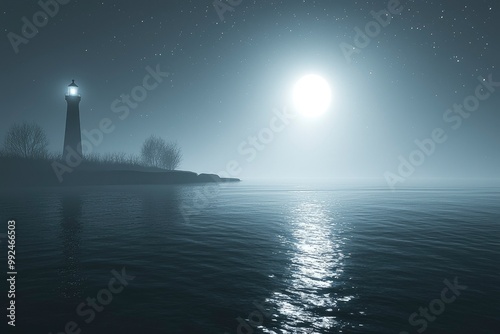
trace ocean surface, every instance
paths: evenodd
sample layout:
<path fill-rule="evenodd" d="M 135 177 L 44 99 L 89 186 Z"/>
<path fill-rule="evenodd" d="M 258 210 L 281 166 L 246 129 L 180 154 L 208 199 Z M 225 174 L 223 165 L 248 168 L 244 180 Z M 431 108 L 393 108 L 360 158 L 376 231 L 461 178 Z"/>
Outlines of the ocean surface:
<path fill-rule="evenodd" d="M 500 188 L 490 187 L 411 188 L 395 191 L 380 187 L 341 187 L 313 184 L 267 185 L 249 182 L 236 184 L 173 186 L 126 186 L 0 190 L 2 268 L 5 276 L 7 262 L 7 220 L 16 220 L 16 329 L 6 326 L 7 286 L 2 279 L 2 322 L 8 333 L 219 333 L 251 333 L 500 333 Z"/>

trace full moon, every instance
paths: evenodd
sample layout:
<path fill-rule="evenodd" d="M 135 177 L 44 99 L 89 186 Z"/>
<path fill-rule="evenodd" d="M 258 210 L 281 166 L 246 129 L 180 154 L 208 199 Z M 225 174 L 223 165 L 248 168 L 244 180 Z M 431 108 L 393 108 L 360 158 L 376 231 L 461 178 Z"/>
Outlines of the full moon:
<path fill-rule="evenodd" d="M 327 81 L 318 75 L 307 75 L 299 80 L 296 84 L 293 90 L 293 99 L 295 107 L 297 108 L 299 112 L 306 116 L 318 116 L 324 113 L 329 108 L 331 101 L 331 92 L 330 87 Z"/>

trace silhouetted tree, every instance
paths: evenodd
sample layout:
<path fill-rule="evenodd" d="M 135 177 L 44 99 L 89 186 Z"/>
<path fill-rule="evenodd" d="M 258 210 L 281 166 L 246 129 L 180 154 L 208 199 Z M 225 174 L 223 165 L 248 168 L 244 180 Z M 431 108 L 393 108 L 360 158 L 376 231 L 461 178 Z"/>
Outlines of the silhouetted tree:
<path fill-rule="evenodd" d="M 41 127 L 34 123 L 23 122 L 22 124 L 15 124 L 9 129 L 5 138 L 3 150 L 6 155 L 17 156 L 25 158 L 46 158 L 48 155 L 48 140 L 44 131 Z"/>
<path fill-rule="evenodd" d="M 178 167 L 180 163 L 182 158 L 181 151 L 177 144 L 178 143 L 166 143 L 165 140 L 159 137 L 153 135 L 148 138 L 144 141 L 141 151 L 141 156 L 142 160 L 145 165 L 154 167 L 163 168 L 169 170 L 173 170 Z"/>
<path fill-rule="evenodd" d="M 162 167 L 168 170 L 175 170 L 179 166 L 182 159 L 182 154 L 180 149 L 175 141 L 170 143 L 166 143 L 163 149 L 160 159 L 161 168 Z"/>
<path fill-rule="evenodd" d="M 153 135 L 148 138 L 144 141 L 141 151 L 141 156 L 144 164 L 148 166 L 160 167 L 160 158 L 163 146 L 164 146 L 164 140 L 159 137 Z"/>

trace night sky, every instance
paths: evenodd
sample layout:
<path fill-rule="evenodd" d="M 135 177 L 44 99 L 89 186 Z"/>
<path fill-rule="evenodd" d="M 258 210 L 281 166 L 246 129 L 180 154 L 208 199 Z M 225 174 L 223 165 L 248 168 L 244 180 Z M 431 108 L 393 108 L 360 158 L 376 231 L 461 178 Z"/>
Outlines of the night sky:
<path fill-rule="evenodd" d="M 1 24 L 0 131 L 2 139 L 13 122 L 34 121 L 46 129 L 52 153 L 62 150 L 66 109 L 64 93 L 73 78 L 79 86 L 82 99 L 80 106 L 82 129 L 92 130 L 104 118 L 112 119 L 115 128 L 94 151 L 102 153 L 120 151 L 137 154 L 148 135 L 155 134 L 179 143 L 185 156 L 180 169 L 201 172 L 220 172 L 229 161 L 236 160 L 242 169 L 237 177 L 382 177 L 389 171 L 396 173 L 400 156 L 407 158 L 417 147 L 414 141 L 429 138 L 435 128 L 443 128 L 447 137 L 414 173 L 413 177 L 500 177 L 500 113 L 500 86 L 480 103 L 479 108 L 461 121 L 444 121 L 446 111 L 476 92 L 480 76 L 500 83 L 499 58 L 500 4 L 496 1 L 401 1 L 402 11 L 348 61 L 340 45 L 355 45 L 356 26 L 363 30 L 374 18 L 369 12 L 387 9 L 389 1 L 308 0 L 268 1 L 243 1 L 224 14 L 222 22 L 211 0 L 181 1 L 69 1 L 30 38 L 15 51 L 7 33 L 22 35 L 23 16 L 33 23 L 33 15 L 42 9 L 37 2 L 8 0 L 0 5 Z M 298 116 L 252 159 L 238 152 L 239 145 L 269 125 L 274 109 L 293 108 L 290 92 L 299 78 L 310 73 L 320 75 L 330 83 L 334 97 L 330 108 L 324 115 L 314 118 Z M 142 83 L 149 70 L 158 68 L 169 74 L 122 120 L 112 107 L 113 102 Z"/>

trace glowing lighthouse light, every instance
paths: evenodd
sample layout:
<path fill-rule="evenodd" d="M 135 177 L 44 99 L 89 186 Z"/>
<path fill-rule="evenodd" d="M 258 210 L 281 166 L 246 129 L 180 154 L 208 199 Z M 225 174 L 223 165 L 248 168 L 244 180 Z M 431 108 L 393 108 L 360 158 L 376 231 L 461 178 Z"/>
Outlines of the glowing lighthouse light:
<path fill-rule="evenodd" d="M 77 96 L 78 94 L 78 87 L 75 83 L 73 79 L 72 82 L 68 87 L 68 95 L 71 96 Z"/>

